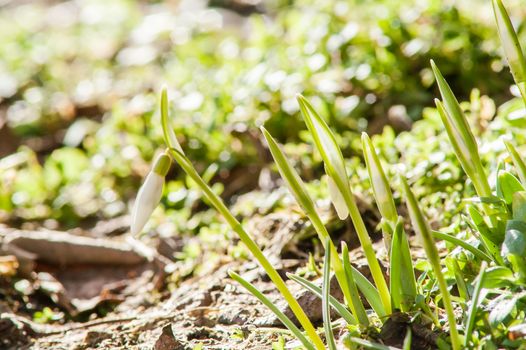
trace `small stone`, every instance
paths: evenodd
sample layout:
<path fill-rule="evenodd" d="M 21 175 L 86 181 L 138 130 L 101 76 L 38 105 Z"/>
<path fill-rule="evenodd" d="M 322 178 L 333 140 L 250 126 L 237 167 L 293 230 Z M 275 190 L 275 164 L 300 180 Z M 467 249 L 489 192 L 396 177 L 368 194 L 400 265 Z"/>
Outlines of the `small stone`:
<path fill-rule="evenodd" d="M 185 346 L 174 337 L 172 329 L 171 324 L 167 324 L 169 325 L 164 326 L 161 333 L 154 346 L 154 350 L 183 350 Z"/>
<path fill-rule="evenodd" d="M 88 331 L 85 336 L 83 340 L 83 345 L 86 347 L 91 347 L 95 346 L 104 340 L 108 339 L 112 337 L 112 334 L 107 332 L 97 331 Z"/>

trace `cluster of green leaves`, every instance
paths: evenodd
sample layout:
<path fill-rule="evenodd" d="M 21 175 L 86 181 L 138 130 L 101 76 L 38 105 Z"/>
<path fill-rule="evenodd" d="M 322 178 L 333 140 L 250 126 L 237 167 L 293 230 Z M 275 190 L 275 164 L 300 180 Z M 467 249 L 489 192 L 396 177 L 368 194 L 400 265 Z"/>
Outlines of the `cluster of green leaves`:
<path fill-rule="evenodd" d="M 208 184 L 211 179 L 237 167 L 261 166 L 257 127 L 265 123 L 263 134 L 281 175 L 325 247 L 324 283 L 321 288 L 299 275 L 288 277 L 322 298 L 326 343 L 334 349 L 329 307 L 333 307 L 352 331 L 380 326 L 395 309 L 431 320 L 435 328 L 448 329 L 452 346 L 519 346 L 508 335 L 524 316 L 524 194 L 525 167 L 517 145 L 526 144 L 526 119 L 519 98 L 502 105 L 494 122 L 495 103 L 475 90 L 467 103 L 458 103 L 437 67 L 428 67 L 427 59 L 433 55 L 450 82 L 463 97 L 474 84 L 484 92 L 506 91 L 508 82 L 494 74 L 503 67 L 490 37 L 494 30 L 435 0 L 422 8 L 412 3 L 401 9 L 387 1 L 347 4 L 339 2 L 303 2 L 279 11 L 269 28 L 263 16 L 251 15 L 246 37 L 220 22 L 226 18 L 214 10 L 203 10 L 182 28 L 177 25 L 185 14 L 173 14 L 155 9 L 144 17 L 133 2 L 86 1 L 56 5 L 39 17 L 39 5 L 28 5 L 0 14 L 7 34 L 0 39 L 11 45 L 1 45 L 2 103 L 10 104 L 6 118 L 11 129 L 22 138 L 61 129 L 76 117 L 63 138 L 65 146 L 50 153 L 41 165 L 35 152 L 25 147 L 0 161 L 0 209 L 22 219 L 54 218 L 67 225 L 100 213 L 109 218 L 123 213 L 158 144 L 164 139 L 169 153 L 185 172 L 169 178 L 155 224 L 170 223 L 170 231 L 194 231 L 220 249 L 229 249 L 228 240 L 211 238 L 238 235 L 248 251 L 259 261 L 291 307 L 305 334 L 241 276 L 231 276 L 269 306 L 306 348 L 324 348 L 323 342 L 280 276 L 220 197 L 222 183 Z M 326 187 L 340 219 L 350 216 L 370 267 L 373 284 L 351 266 L 346 245 L 339 252 L 318 212 L 318 199 L 326 197 Z M 369 119 L 386 114 L 392 104 L 405 104 L 411 117 L 417 116 L 429 100 L 434 73 L 443 97 L 436 109 L 426 108 L 411 132 L 396 135 L 389 126 L 371 141 L 367 135 L 357 137 Z M 377 202 L 383 236 L 389 255 L 389 278 L 384 277 L 354 197 L 356 193 L 366 193 Z M 497 21 L 508 60 L 520 93 L 524 93 L 524 61 L 517 48 L 513 27 L 496 1 Z M 412 261 L 403 221 L 398 215 L 402 201 L 407 202 L 413 230 L 422 238 L 429 261 Z M 159 75 L 174 89 L 172 109 L 164 102 L 160 115 L 155 112 L 156 100 L 147 90 L 158 90 Z M 331 269 L 346 297 L 343 304 L 327 294 Z M 207 211 L 195 208 L 202 197 L 222 214 L 226 223 Z M 304 184 L 295 168 L 310 169 L 309 181 L 326 171 L 321 181 Z M 188 245 L 179 259 L 197 257 L 204 245 Z M 318 152 L 303 144 L 280 147 L 271 135 L 286 141 L 308 141 Z M 447 256 L 440 260 L 433 239 L 446 240 Z M 91 110 L 109 112 L 100 122 L 91 118 Z M 362 156 L 345 159 L 354 150 L 361 150 L 367 167 L 361 165 Z M 391 182 L 403 173 L 402 185 L 391 190 Z M 357 345 L 376 346 L 364 339 L 350 338 Z M 295 94 L 319 95 L 310 102 Z M 65 23 L 55 19 L 79 11 Z M 93 33 L 105 32 L 104 40 L 93 40 Z M 506 151 L 501 135 L 513 140 Z M 367 313 L 360 292 L 373 310 Z M 76 39 L 87 45 L 67 45 Z M 299 110 L 309 132 L 297 132 L 304 127 Z M 277 199 L 277 208 L 288 204 Z M 415 280 L 414 267 L 422 273 Z M 169 111 L 177 117 L 168 122 Z"/>
<path fill-rule="evenodd" d="M 257 169 L 262 167 L 256 128 L 263 123 L 278 140 L 295 141 L 309 137 L 296 131 L 302 127 L 294 94 L 317 95 L 316 108 L 329 116 L 336 133 L 343 135 L 343 152 L 348 155 L 353 147 L 347 141 L 365 128 L 370 119 L 382 120 L 393 104 L 405 105 L 411 118 L 419 118 L 422 108 L 430 103 L 432 95 L 432 75 L 426 61 L 432 56 L 440 61 L 446 76 L 451 76 L 461 95 L 467 95 L 476 77 L 486 76 L 480 91 L 500 93 L 506 90 L 508 82 L 497 74 L 501 66 L 491 28 L 476 14 L 468 14 L 438 1 L 429 1 L 425 7 L 409 1 L 400 8 L 387 1 L 343 3 L 338 1 L 299 1 L 290 6 L 268 8 L 273 20 L 262 14 L 253 14 L 246 18 L 209 8 L 171 11 L 163 5 L 147 5 L 125 0 L 113 1 L 91 0 L 61 3 L 46 7 L 37 3 L 0 9 L 0 27 L 5 28 L 0 39 L 0 104 L 6 107 L 7 126 L 23 141 L 45 135 L 63 142 L 63 148 L 52 155 L 43 145 L 36 155 L 28 149 L 21 150 L 14 169 L 19 176 L 12 180 L 12 171 L 2 171 L 3 188 L 0 193 L 0 210 L 14 218 L 37 220 L 51 217 L 70 227 L 84 218 L 99 215 L 112 217 L 126 212 L 128 201 L 162 137 L 155 110 L 155 97 L 149 91 L 159 91 L 159 75 L 172 88 L 172 112 L 178 116 L 173 125 L 188 155 L 202 171 L 214 162 L 223 179 L 234 169 Z M 198 194 L 186 192 L 186 178 L 178 176 L 167 185 L 174 195 L 163 198 L 167 208 L 178 209 L 191 207 Z M 79 164 L 87 173 L 80 178 L 70 177 L 64 163 Z M 47 158 L 44 165 L 28 161 L 43 155 Z M 304 159 L 307 168 L 314 164 L 315 173 L 320 171 L 310 159 Z M 177 211 L 182 223 L 191 217 Z"/>
<path fill-rule="evenodd" d="M 463 198 L 470 218 L 464 232 L 473 239 L 465 243 L 461 238 L 433 230 L 407 180 L 407 174 L 400 174 L 402 193 L 407 206 L 412 229 L 419 237 L 427 257 L 424 273 L 416 280 L 408 239 L 404 230 L 403 219 L 398 215 L 391 186 L 372 142 L 366 134 L 362 134 L 362 148 L 369 180 L 381 218 L 380 225 L 387 248 L 390 269 L 388 286 L 355 199 L 343 156 L 335 135 L 310 102 L 301 95 L 296 97 L 314 145 L 322 159 L 328 182 L 328 194 L 340 220 L 350 217 L 367 260 L 373 284 L 350 265 L 347 245 L 343 242 L 341 258 L 303 181 L 280 146 L 263 126 L 262 131 L 280 174 L 297 203 L 311 223 L 325 249 L 322 287 L 317 287 L 302 277 L 293 275 L 288 276 L 322 299 L 325 343 L 330 350 L 336 349 L 330 314 L 331 305 L 347 323 L 351 331 L 356 324 L 363 330 L 384 323 L 395 310 L 418 314 L 429 319 L 437 329 L 447 330 L 448 338 L 439 338 L 437 345 L 441 348 L 495 348 L 501 345 L 511 348 L 519 347 L 522 341 L 510 336 L 510 327 L 521 326 L 525 313 L 522 303 L 526 281 L 526 192 L 524 187 L 526 178 L 526 164 L 513 144 L 504 141 L 513 165 L 508 171 L 503 164 L 496 167 L 494 192 L 488 179 L 476 139 L 461 106 L 435 63 L 431 60 L 431 66 L 443 100 L 435 100 L 437 111 L 456 158 L 469 179 L 474 193 L 471 198 Z M 162 123 L 167 151 L 203 192 L 209 203 L 217 210 L 263 268 L 289 305 L 305 334 L 258 289 L 235 272 L 230 276 L 269 307 L 306 349 L 324 349 L 325 345 L 305 313 L 280 276 L 242 225 L 201 177 L 184 153 L 169 123 L 166 92 L 163 92 L 161 105 Z M 493 0 L 493 7 L 506 56 L 525 106 L 526 100 L 523 92 L 525 60 L 515 32 L 501 0 Z M 344 295 L 344 305 L 329 296 L 331 269 Z M 442 259 L 436 244 L 436 237 L 454 246 L 457 252 Z M 352 336 L 348 338 L 351 344 L 382 349 L 381 345 Z M 367 313 L 358 291 L 368 300 L 376 319 Z M 408 331 L 403 348 L 411 348 L 411 335 Z M 434 311 L 427 305 L 432 299 Z M 513 175 L 511 169 L 516 172 L 521 181 Z M 451 286 L 457 288 L 454 295 Z M 416 316 L 412 322 L 420 322 Z M 148 206 L 152 203 L 138 203 Z M 445 318 L 439 311 L 444 310 Z"/>

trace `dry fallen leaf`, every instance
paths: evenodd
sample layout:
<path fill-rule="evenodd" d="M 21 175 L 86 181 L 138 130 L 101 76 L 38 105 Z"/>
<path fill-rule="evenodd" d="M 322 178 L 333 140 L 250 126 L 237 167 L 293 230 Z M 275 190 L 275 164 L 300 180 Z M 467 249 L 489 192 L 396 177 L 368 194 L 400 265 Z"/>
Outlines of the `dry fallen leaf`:
<path fill-rule="evenodd" d="M 19 263 L 16 257 L 12 255 L 8 255 L 6 256 L 0 256 L 0 276 L 8 277 L 13 276 L 17 273 L 17 270 L 19 266 Z"/>

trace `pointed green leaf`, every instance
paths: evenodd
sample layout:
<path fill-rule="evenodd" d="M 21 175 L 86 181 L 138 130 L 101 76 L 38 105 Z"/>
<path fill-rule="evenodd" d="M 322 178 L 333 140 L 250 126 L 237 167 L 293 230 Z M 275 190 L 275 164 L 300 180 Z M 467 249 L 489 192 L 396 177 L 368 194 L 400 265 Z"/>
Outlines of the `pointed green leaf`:
<path fill-rule="evenodd" d="M 456 156 L 464 170 L 473 183 L 478 194 L 483 197 L 491 196 L 491 191 L 483 167 L 481 163 L 479 153 L 475 143 L 475 148 L 470 143 L 469 138 L 473 136 L 468 128 L 470 136 L 466 136 L 456 125 L 455 122 L 445 108 L 443 103 L 439 100 L 435 98 L 435 103 L 440 116 L 442 120 Z"/>
<path fill-rule="evenodd" d="M 285 181 L 286 184 L 298 203 L 305 211 L 307 215 L 308 215 L 315 210 L 314 204 L 307 192 L 304 184 L 302 180 L 290 163 L 282 151 L 279 145 L 265 128 L 261 126 L 261 130 L 266 140 L 270 150 L 281 176 Z"/>
<path fill-rule="evenodd" d="M 462 269 L 461 269 L 456 256 L 448 256 L 443 260 L 446 266 L 448 271 L 453 272 L 455 279 L 458 291 L 459 296 L 464 300 L 469 300 L 469 294 Z"/>
<path fill-rule="evenodd" d="M 466 152 L 477 152 L 477 145 L 468 123 L 458 101 L 453 93 L 451 89 L 433 60 L 431 60 L 432 69 L 441 94 L 445 111 L 456 137 L 463 142 Z"/>
<path fill-rule="evenodd" d="M 459 246 L 470 252 L 477 257 L 485 261 L 491 261 L 491 257 L 479 249 L 470 244 L 469 243 L 457 238 L 454 236 L 443 233 L 436 231 L 432 231 L 433 236 L 437 239 L 440 239 L 451 243 L 457 246 Z"/>
<path fill-rule="evenodd" d="M 343 319 L 349 324 L 357 324 L 357 322 L 353 315 L 349 312 L 347 308 L 334 297 L 330 296 L 329 299 L 330 304 Z M 322 289 L 311 282 L 300 276 L 288 273 L 287 272 L 287 277 L 299 284 L 321 299 L 322 297 Z"/>
<path fill-rule="evenodd" d="M 404 312 L 409 311 L 415 302 L 416 294 L 416 282 L 411 258 L 409 244 L 403 226 L 402 221 L 398 220 L 393 233 L 390 264 L 390 285 L 391 295 L 393 302 L 393 306 Z"/>
<path fill-rule="evenodd" d="M 441 269 L 441 264 L 438 252 L 427 221 L 421 211 L 420 207 L 405 178 L 401 178 L 410 218 L 415 231 L 421 240 L 428 259 L 432 267 L 437 280 L 446 312 L 449 324 L 452 346 L 454 350 L 460 350 L 460 337 L 457 330 L 456 320 L 453 306 L 447 284 Z"/>
<path fill-rule="evenodd" d="M 526 165 L 514 146 L 509 142 L 505 140 L 505 144 L 512 160 L 518 175 L 523 185 L 526 185 Z"/>
<path fill-rule="evenodd" d="M 229 271 L 230 277 L 239 283 L 273 312 L 276 316 L 294 335 L 307 349 L 311 350 L 315 349 L 312 344 L 295 325 L 292 320 L 286 316 L 283 312 L 279 310 L 277 306 L 272 302 L 252 284 L 244 279 L 239 275 L 233 271 Z"/>
<path fill-rule="evenodd" d="M 350 304 L 353 308 L 353 315 L 357 318 L 361 325 L 368 325 L 369 321 L 363 304 L 358 293 L 358 288 L 357 284 L 355 280 L 355 276 L 352 272 L 352 265 L 350 265 L 348 248 L 345 242 L 342 241 L 342 260 L 344 273 L 348 282 L 350 298 L 353 300 Z M 380 299 L 378 294 L 378 301 L 382 306 Z M 370 286 L 375 290 L 374 287 Z"/>
<path fill-rule="evenodd" d="M 475 324 L 476 316 L 479 304 L 479 298 L 481 293 L 484 280 L 485 276 L 485 271 L 487 266 L 487 262 L 483 262 L 481 266 L 480 271 L 477 277 L 469 309 L 467 314 L 466 329 L 464 341 L 464 346 L 467 347 L 471 338 L 473 330 Z"/>
<path fill-rule="evenodd" d="M 456 98 L 448 84 L 435 64 L 431 59 L 431 64 L 442 98 L 442 103 L 436 99 L 437 108 L 446 128 L 450 140 L 454 147 L 457 156 L 468 176 L 471 178 L 479 196 L 491 196 L 491 191 L 484 170 L 480 161 L 477 144 L 472 132 Z"/>
<path fill-rule="evenodd" d="M 380 295 L 378 291 L 375 287 L 358 269 L 351 265 L 351 272 L 354 279 L 358 288 L 373 309 L 379 317 L 383 317 L 387 316 L 387 312 L 386 312 L 381 299 Z"/>
<path fill-rule="evenodd" d="M 501 0 L 493 0 L 492 2 L 497 26 L 505 54 L 507 60 L 512 74 L 517 85 L 526 104 L 526 61 L 524 57 L 522 49 L 508 14 Z"/>
<path fill-rule="evenodd" d="M 524 191 L 523 187 L 517 178 L 507 171 L 500 171 L 498 172 L 496 188 L 497 196 L 501 198 L 505 201 L 507 205 L 511 205 L 513 200 L 514 193 Z"/>
<path fill-rule="evenodd" d="M 322 314 L 326 339 L 327 344 L 330 350 L 336 350 L 336 345 L 333 332 L 330 316 L 329 298 L 330 294 L 330 279 L 331 272 L 330 268 L 331 254 L 331 249 L 326 249 L 325 251 L 323 276 L 322 293 Z M 329 246 L 331 238 L 327 237 L 325 246 Z"/>

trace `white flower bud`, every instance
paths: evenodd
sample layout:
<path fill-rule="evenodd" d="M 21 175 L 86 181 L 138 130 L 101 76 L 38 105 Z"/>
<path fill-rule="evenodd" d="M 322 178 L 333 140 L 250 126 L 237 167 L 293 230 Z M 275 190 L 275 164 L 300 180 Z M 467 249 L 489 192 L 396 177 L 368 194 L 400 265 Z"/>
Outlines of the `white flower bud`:
<path fill-rule="evenodd" d="M 336 184 L 332 178 L 328 175 L 328 186 L 330 199 L 337 213 L 338 217 L 342 220 L 346 219 L 349 214 L 348 208 L 342 195 Z"/>
<path fill-rule="evenodd" d="M 161 199 L 165 178 L 165 176 L 169 169 L 171 162 L 169 155 L 162 153 L 156 160 L 152 169 L 146 178 L 138 193 L 134 206 L 132 214 L 131 231 L 131 235 L 136 235 L 141 232 L 149 218 Z"/>

